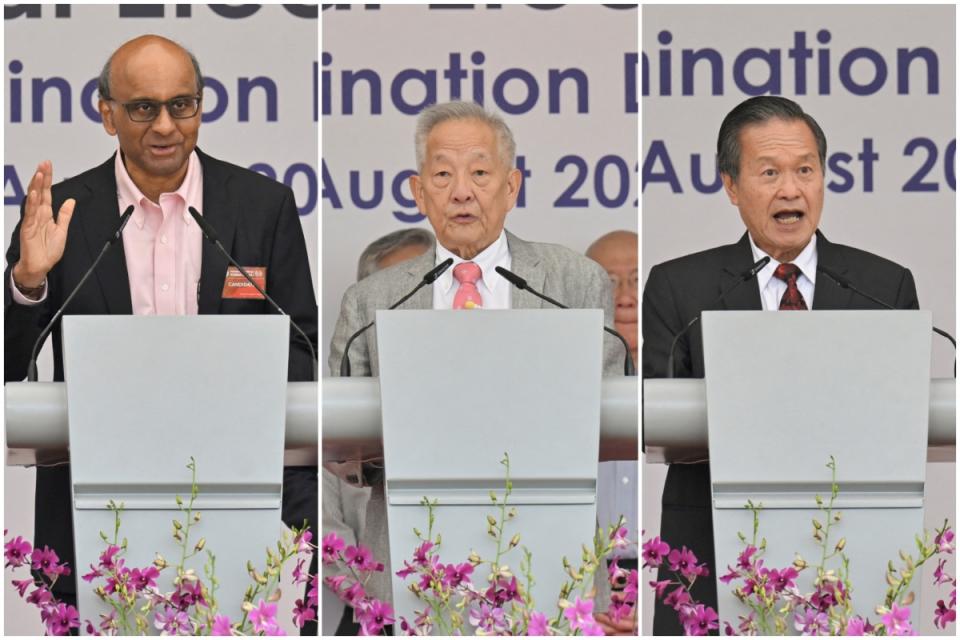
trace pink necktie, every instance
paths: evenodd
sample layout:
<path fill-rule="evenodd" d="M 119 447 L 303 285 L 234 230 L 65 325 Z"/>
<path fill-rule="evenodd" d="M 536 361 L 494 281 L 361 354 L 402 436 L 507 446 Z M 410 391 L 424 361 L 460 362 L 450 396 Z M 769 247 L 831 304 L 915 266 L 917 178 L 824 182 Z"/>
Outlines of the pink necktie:
<path fill-rule="evenodd" d="M 476 282 L 481 278 L 481 269 L 476 263 L 470 262 L 465 262 L 456 266 L 453 272 L 454 278 L 458 281 L 459 285 L 454 298 L 453 305 L 453 309 L 469 309 L 482 307 L 482 300 L 479 292 L 476 286 Z"/>

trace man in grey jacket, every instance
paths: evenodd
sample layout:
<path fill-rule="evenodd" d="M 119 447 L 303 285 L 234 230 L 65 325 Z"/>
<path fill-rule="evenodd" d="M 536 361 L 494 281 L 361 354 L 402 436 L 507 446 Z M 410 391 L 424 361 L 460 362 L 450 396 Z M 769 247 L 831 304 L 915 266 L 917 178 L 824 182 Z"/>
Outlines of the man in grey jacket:
<path fill-rule="evenodd" d="M 427 108 L 419 115 L 415 139 L 418 174 L 411 177 L 410 186 L 419 209 L 428 219 L 437 238 L 436 246 L 419 257 L 377 272 L 352 285 L 344 295 L 331 346 L 329 364 L 331 373 L 338 376 L 347 340 L 354 332 L 374 320 L 375 311 L 387 308 L 413 289 L 430 269 L 451 257 L 454 263 L 429 287 L 425 287 L 401 306 L 405 309 L 498 309 L 549 308 L 549 304 L 525 291 L 516 290 L 494 270 L 500 265 L 525 279 L 530 287 L 573 308 L 602 308 L 607 326 L 613 326 L 613 301 L 609 277 L 598 264 L 562 246 L 524 241 L 504 229 L 504 220 L 517 201 L 523 176 L 515 166 L 516 144 L 506 122 L 473 103 L 451 102 Z M 385 572 L 367 583 L 367 594 L 390 602 L 390 569 L 382 476 L 376 464 L 364 464 L 364 487 L 349 487 L 341 480 L 324 475 L 323 533 L 334 531 L 346 537 L 348 544 L 358 542 L 372 548 L 375 557 L 386 564 Z M 353 376 L 378 376 L 379 369 L 375 331 L 367 331 L 352 344 L 348 353 Z M 604 336 L 604 375 L 622 374 L 624 349 L 615 339 Z M 337 633 L 349 633 L 346 618 Z"/>
<path fill-rule="evenodd" d="M 419 174 L 410 177 L 410 186 L 420 211 L 427 217 L 437 238 L 436 248 L 417 258 L 376 273 L 351 286 L 344 295 L 331 346 L 329 361 L 331 372 L 337 376 L 347 339 L 359 328 L 374 320 L 375 310 L 387 308 L 416 286 L 431 268 L 451 257 L 454 262 L 431 287 L 425 287 L 401 307 L 405 309 L 447 309 L 464 307 L 489 309 L 550 308 L 549 304 L 525 291 L 517 291 L 494 270 L 500 265 L 527 280 L 529 286 L 573 308 L 602 308 L 605 312 L 605 325 L 612 326 L 612 295 L 608 276 L 596 263 L 562 246 L 524 241 L 504 229 L 504 220 L 517 201 L 523 175 L 515 166 L 515 141 L 505 121 L 474 103 L 452 102 L 431 106 L 419 115 L 416 134 L 416 155 Z M 378 375 L 376 332 L 368 331 L 351 345 L 349 355 L 352 375 Z M 607 336 L 605 343 L 604 371 L 614 373 L 622 368 L 623 347 Z M 470 300 L 463 290 L 469 288 L 478 298 Z M 473 280 L 464 288 L 460 283 L 461 277 Z"/>

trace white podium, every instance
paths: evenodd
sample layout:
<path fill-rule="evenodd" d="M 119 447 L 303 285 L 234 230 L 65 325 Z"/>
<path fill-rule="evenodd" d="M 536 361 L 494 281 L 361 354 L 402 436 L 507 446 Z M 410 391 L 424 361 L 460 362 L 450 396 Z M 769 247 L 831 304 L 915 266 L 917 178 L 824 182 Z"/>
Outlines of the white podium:
<path fill-rule="evenodd" d="M 217 558 L 218 600 L 224 612 L 236 619 L 248 579 L 245 567 L 248 560 L 261 567 L 265 548 L 274 546 L 282 530 L 280 513 L 285 424 L 293 435 L 286 444 L 298 451 L 297 460 L 316 460 L 317 383 L 287 384 L 288 320 L 280 316 L 199 316 L 193 317 L 69 316 L 64 319 L 64 359 L 66 383 L 11 383 L 6 386 L 8 464 L 28 464 L 62 458 L 64 428 L 68 425 L 77 566 L 72 568 L 79 577 L 95 564 L 103 547 L 98 532 L 113 533 L 113 514 L 105 508 L 108 500 L 125 503 L 120 536 L 129 539 L 127 566 L 146 566 L 158 551 L 173 565 L 180 557 L 172 537 L 172 519 L 181 519 L 174 496 L 190 497 L 190 471 L 185 467 L 191 456 L 196 458 L 200 495 L 194 506 L 204 517 L 191 533 L 193 543 L 204 537 Z M 97 597 L 79 584 L 80 616 L 95 620 L 103 609 Z M 205 551 L 191 561 L 202 577 Z M 160 579 L 170 581 L 170 569 Z"/>
<path fill-rule="evenodd" d="M 383 457 L 380 379 L 371 377 L 330 377 L 323 380 L 324 390 L 322 401 L 323 429 L 322 458 L 324 462 L 333 461 L 376 459 Z M 601 383 L 600 430 L 600 461 L 638 459 L 639 378 L 635 377 L 604 377 Z M 678 420 L 675 402 L 663 412 L 671 416 L 668 421 Z M 706 422 L 704 417 L 702 424 L 702 446 L 706 448 Z M 679 411 L 686 412 L 685 400 Z"/>
<path fill-rule="evenodd" d="M 822 311 L 811 314 L 724 311 L 702 314 L 706 380 L 647 380 L 644 385 L 645 449 L 650 460 L 685 461 L 704 459 L 709 444 L 717 577 L 726 573 L 726 564 L 734 565 L 741 546 L 736 533 L 751 534 L 753 516 L 743 508 L 748 498 L 763 505 L 759 533 L 769 541 L 765 564 L 771 568 L 789 565 L 797 552 L 814 565 L 821 555 L 812 537 L 811 519 L 817 515 L 814 494 L 829 498 L 830 470 L 824 466 L 831 455 L 837 460 L 840 496 L 834 507 L 843 512 L 843 519 L 830 534 L 833 544 L 845 536 L 856 612 L 876 617 L 871 608 L 884 600 L 886 561 L 899 562 L 898 549 L 912 549 L 914 535 L 922 531 L 926 459 L 953 459 L 955 452 L 955 381 L 930 381 L 931 313 L 916 311 Z M 745 611 L 723 583 L 717 585 L 722 620 L 732 620 Z"/>
<path fill-rule="evenodd" d="M 560 560 L 564 555 L 577 565 L 583 545 L 592 542 L 596 514 L 596 485 L 601 396 L 602 312 L 598 310 L 513 310 L 476 312 L 414 311 L 378 311 L 377 319 L 387 503 L 391 558 L 394 568 L 401 568 L 418 544 L 413 528 L 427 531 L 427 510 L 419 504 L 423 496 L 439 500 L 434 531 L 442 533 L 441 558 L 446 562 L 464 562 L 471 549 L 492 560 L 496 548 L 486 532 L 486 514 L 500 515 L 488 496 L 491 489 L 503 497 L 504 467 L 499 463 L 505 451 L 510 454 L 513 491 L 510 500 L 520 514 L 506 525 L 505 543 L 514 533 L 521 532 L 521 543 L 533 551 L 534 599 L 543 606 L 554 601 L 566 576 Z M 394 575 L 393 590 L 396 613 L 412 620 L 414 609 L 423 606 Z M 518 547 L 503 560 L 517 575 L 522 554 Z"/>

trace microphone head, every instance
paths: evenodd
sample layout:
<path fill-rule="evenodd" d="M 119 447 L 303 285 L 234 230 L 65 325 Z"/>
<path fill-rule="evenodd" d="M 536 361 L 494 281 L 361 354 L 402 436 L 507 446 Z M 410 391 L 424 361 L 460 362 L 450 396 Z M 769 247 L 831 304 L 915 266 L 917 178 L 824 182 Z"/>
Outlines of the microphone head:
<path fill-rule="evenodd" d="M 214 243 L 217 241 L 218 237 L 216 233 L 212 227 L 194 207 L 189 206 L 188 211 L 201 230 L 204 235 L 210 242 Z"/>
<path fill-rule="evenodd" d="M 122 232 L 132 215 L 134 210 L 134 205 L 129 205 L 122 215 L 118 228 L 110 242 L 112 244 L 121 238 Z"/>
<path fill-rule="evenodd" d="M 425 275 L 422 282 L 426 285 L 431 284 L 445 272 L 453 263 L 453 258 L 449 258 L 444 261 L 433 268 Z"/>
<path fill-rule="evenodd" d="M 748 280 L 756 276 L 771 260 L 770 256 L 765 256 L 757 261 L 752 267 L 742 274 L 742 277 L 744 281 Z"/>
<path fill-rule="evenodd" d="M 527 283 L 525 279 L 498 265 L 495 269 L 496 272 L 520 290 L 523 290 L 527 288 Z"/>
<path fill-rule="evenodd" d="M 831 269 L 822 265 L 818 264 L 817 271 L 826 275 L 838 285 L 843 288 L 848 289 L 850 285 L 849 281 L 844 278 Z"/>

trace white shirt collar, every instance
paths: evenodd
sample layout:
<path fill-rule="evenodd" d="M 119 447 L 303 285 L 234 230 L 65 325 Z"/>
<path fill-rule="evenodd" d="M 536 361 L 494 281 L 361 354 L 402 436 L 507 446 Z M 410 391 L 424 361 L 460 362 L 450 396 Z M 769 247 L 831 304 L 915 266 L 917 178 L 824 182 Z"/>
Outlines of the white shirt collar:
<path fill-rule="evenodd" d="M 505 282 L 501 284 L 504 279 L 494 272 L 497 266 L 510 267 L 508 246 L 505 233 L 502 228 L 500 234 L 494 242 L 469 261 L 478 265 L 481 270 L 481 281 L 490 292 L 494 292 L 497 286 L 506 286 Z M 459 264 L 468 261 L 461 258 L 447 249 L 438 241 L 436 247 L 436 260 L 435 264 L 439 264 L 449 258 L 453 258 L 454 262 L 440 277 L 433 285 L 446 294 L 454 285 L 453 270 Z"/>
<path fill-rule="evenodd" d="M 807 245 L 792 263 L 800 268 L 801 274 L 807 278 L 814 285 L 816 281 L 817 253 L 816 248 L 816 233 L 814 233 Z M 771 257 L 770 262 L 756 275 L 761 292 L 765 289 L 776 269 L 781 263 Z M 752 237 L 748 232 L 749 240 L 753 256 L 755 262 L 769 255 L 756 245 Z"/>

